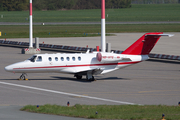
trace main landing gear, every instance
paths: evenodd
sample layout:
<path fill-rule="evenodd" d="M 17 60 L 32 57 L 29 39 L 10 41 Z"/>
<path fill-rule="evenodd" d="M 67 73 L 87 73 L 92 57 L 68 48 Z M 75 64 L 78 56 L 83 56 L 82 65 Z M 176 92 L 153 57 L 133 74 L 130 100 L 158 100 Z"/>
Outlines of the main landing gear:
<path fill-rule="evenodd" d="M 96 81 L 94 77 L 95 76 L 88 77 L 88 75 L 86 75 L 86 79 L 89 81 Z"/>
<path fill-rule="evenodd" d="M 95 81 L 95 79 L 93 75 L 89 72 L 86 74 L 86 79 L 89 81 Z M 81 80 L 82 79 L 82 75 L 80 75 L 77 74 L 73 76 L 77 78 L 75 79 Z"/>
<path fill-rule="evenodd" d="M 88 71 L 86 75 L 86 79 L 90 81 L 95 81 L 95 79 L 91 71 Z"/>
<path fill-rule="evenodd" d="M 19 78 L 19 80 L 29 80 L 26 78 L 27 74 L 26 73 L 22 73 L 22 74 Z M 26 76 L 25 77 L 25 75 L 26 75 Z"/>
<path fill-rule="evenodd" d="M 82 80 L 82 75 L 75 75 L 73 76 L 77 78 L 76 79 L 80 80 L 81 78 Z"/>

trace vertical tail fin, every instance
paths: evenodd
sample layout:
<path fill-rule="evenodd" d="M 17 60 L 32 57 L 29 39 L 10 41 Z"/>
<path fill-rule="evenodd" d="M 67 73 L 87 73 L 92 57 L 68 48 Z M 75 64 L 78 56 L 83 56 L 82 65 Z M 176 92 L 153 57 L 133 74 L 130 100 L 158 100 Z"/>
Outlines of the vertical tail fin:
<path fill-rule="evenodd" d="M 147 33 L 145 34 L 134 43 L 123 52 L 122 53 L 122 54 L 137 55 L 148 55 L 155 45 L 162 35 L 163 36 L 169 36 L 171 35 L 163 34 L 163 32 L 155 32 L 153 33 Z"/>

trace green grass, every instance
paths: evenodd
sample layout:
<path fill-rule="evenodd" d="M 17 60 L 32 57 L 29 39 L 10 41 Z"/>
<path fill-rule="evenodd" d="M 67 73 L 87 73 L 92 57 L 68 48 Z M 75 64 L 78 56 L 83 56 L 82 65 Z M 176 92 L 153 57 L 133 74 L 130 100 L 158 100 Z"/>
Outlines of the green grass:
<path fill-rule="evenodd" d="M 180 21 L 180 4 L 149 4 L 147 5 L 132 5 L 132 8 L 118 9 L 106 9 L 106 14 L 108 14 L 108 18 L 106 15 L 106 21 L 112 21 L 110 22 L 117 21 Z M 33 30 L 34 37 L 83 37 L 100 36 L 101 30 L 101 25 L 43 25 L 45 26 L 39 25 L 34 25 Z M 89 21 L 91 22 L 96 21 L 100 22 L 101 16 L 101 9 L 93 9 L 91 10 L 75 10 L 53 11 L 33 11 L 33 21 L 36 22 L 84 22 Z M 131 24 L 123 25 L 114 25 L 106 24 L 106 33 L 110 33 L 133 32 L 180 32 L 180 24 L 137 24 L 129 25 Z M 2 36 L 0 38 L 29 38 L 29 26 L 8 26 L 0 25 L 0 31 L 2 32 Z M 27 18 L 29 17 L 29 11 L 0 11 L 0 15 L 3 15 L 3 18 L 0 18 L 0 22 L 28 22 Z"/>
<path fill-rule="evenodd" d="M 101 34 L 101 25 L 55 25 L 36 25 L 34 26 L 33 27 L 33 36 L 36 37 L 44 38 L 49 37 L 87 37 L 100 36 Z M 180 24 L 143 24 L 135 25 L 137 24 L 129 25 L 130 24 L 124 25 L 108 25 L 110 24 L 106 25 L 106 33 L 115 33 L 130 32 L 128 33 L 137 32 L 180 32 Z M 28 38 L 29 36 L 29 27 L 27 24 L 26 26 L 18 25 L 11 26 L 7 25 L 3 26 L 4 25 L 0 26 L 0 31 L 2 32 L 2 36 L 0 38 Z M 111 34 L 106 34 L 109 35 Z M 6 36 L 5 34 L 6 32 Z"/>
<path fill-rule="evenodd" d="M 33 36 L 36 37 L 70 37 L 87 37 L 100 36 L 100 34 L 97 34 L 101 32 L 100 27 L 98 28 L 94 26 L 88 25 L 88 27 L 84 25 L 57 25 L 59 26 L 52 25 L 54 26 L 48 25 L 43 26 L 37 25 L 39 26 L 33 26 Z M 28 38 L 29 36 L 29 26 L 18 26 L 14 25 L 16 26 L 0 26 L 0 31 L 2 32 L 2 36 L 0 38 Z M 6 32 L 6 36 L 5 34 Z"/>
<path fill-rule="evenodd" d="M 25 111 L 38 113 L 49 114 L 58 115 L 76 117 L 86 118 L 97 119 L 113 119 L 140 120 L 159 120 L 162 118 L 162 114 L 165 114 L 165 119 L 168 120 L 180 120 L 180 107 L 178 106 L 173 106 L 157 105 L 159 106 L 151 105 L 146 105 L 142 106 L 134 105 L 81 105 L 77 104 L 73 106 L 69 107 L 65 106 L 51 105 L 47 104 L 47 105 L 40 106 L 37 110 L 37 107 L 32 105 L 27 105 L 20 110 Z M 96 112 L 97 110 L 98 114 L 96 114 Z"/>
<path fill-rule="evenodd" d="M 131 8 L 117 9 L 106 9 L 106 15 L 108 14 L 108 17 L 106 16 L 106 21 L 112 21 L 110 22 L 117 21 L 180 21 L 180 4 L 151 4 L 137 5 L 133 4 Z M 78 10 L 50 11 L 33 11 L 33 21 L 36 22 L 84 22 L 91 21 L 89 22 L 96 21 L 100 21 L 101 17 L 101 10 L 99 9 L 92 9 L 88 10 Z M 29 21 L 25 19 L 30 17 L 29 16 L 29 11 L 2 11 L 1 10 L 0 15 L 3 15 L 3 18 L 0 18 L 0 22 L 27 22 Z"/>

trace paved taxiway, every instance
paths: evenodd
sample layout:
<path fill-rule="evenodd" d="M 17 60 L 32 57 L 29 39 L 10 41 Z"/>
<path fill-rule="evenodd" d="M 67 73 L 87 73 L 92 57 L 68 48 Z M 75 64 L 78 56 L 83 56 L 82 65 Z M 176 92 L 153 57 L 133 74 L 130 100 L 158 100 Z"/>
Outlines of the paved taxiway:
<path fill-rule="evenodd" d="M 77 80 L 71 75 L 62 74 L 54 73 L 40 73 L 28 74 L 29 81 L 20 81 L 16 79 L 19 78 L 20 74 L 9 73 L 4 71 L 4 67 L 10 64 L 24 60 L 30 57 L 32 55 L 28 55 L 20 54 L 22 50 L 18 48 L 4 47 L 0 46 L 0 97 L 0 111 L 8 111 L 6 112 L 0 112 L 1 119 L 13 119 L 10 117 L 16 117 L 17 119 L 24 118 L 18 116 L 26 114 L 26 119 L 37 119 L 31 117 L 31 115 L 17 111 L 20 107 L 29 104 L 37 105 L 48 104 L 55 104 L 66 105 L 67 101 L 72 105 L 79 103 L 80 104 L 115 104 L 117 105 L 127 103 L 155 105 L 161 104 L 170 105 L 176 105 L 180 100 L 180 61 L 175 62 L 154 60 L 147 61 L 122 69 L 103 75 L 96 76 L 97 81 L 93 82 L 89 82 L 84 79 L 82 80 Z M 179 45 L 178 39 L 174 40 L 176 42 L 172 42 L 172 39 L 167 37 L 163 37 L 165 40 L 160 40 L 156 47 L 155 46 L 155 51 L 161 51 L 161 45 L 165 55 L 168 51 L 171 54 L 175 53 L 179 55 Z M 122 46 L 120 48 L 128 46 L 133 43 L 128 41 L 124 45 L 120 44 L 115 45 L 116 41 L 114 41 L 112 46 Z M 41 119 L 45 118 L 48 119 L 56 119 L 55 117 L 51 118 L 41 115 L 38 117 Z M 72 42 L 69 44 L 77 44 L 82 45 L 82 38 L 80 38 L 81 43 Z M 132 37 L 132 35 L 125 34 L 121 34 L 121 36 L 125 36 L 127 39 L 127 36 Z M 140 35 L 134 34 L 137 38 L 144 34 L 137 33 Z M 13 112 L 17 113 L 9 116 L 8 112 Z M 63 44 L 62 42 L 60 43 L 57 41 L 53 42 L 54 44 Z M 42 51 L 42 53 L 51 53 L 53 52 L 47 51 Z M 48 42 L 53 43 L 49 39 L 43 39 Z M 63 38 L 64 41 L 68 42 L 67 38 Z M 166 44 L 166 40 L 168 41 L 169 38 L 169 44 Z M 100 38 L 95 36 L 99 42 Z M 84 42 L 92 43 L 87 40 Z M 87 96 L 89 98 L 84 98 L 83 96 Z M 170 45 L 171 49 L 167 47 Z M 80 96 L 74 96 L 74 94 L 75 94 Z M 136 38 L 132 39 L 136 41 Z M 111 39 L 107 38 L 109 40 Z"/>
<path fill-rule="evenodd" d="M 21 75 L 19 74 L 9 73 L 4 71 L 4 67 L 15 62 L 21 61 L 26 59 L 31 56 L 29 55 L 20 54 L 20 49 L 16 48 L 4 47 L 0 47 L 1 58 L 0 63 L 0 94 L 1 98 L 0 105 L 14 105 L 41 104 L 55 104 L 66 105 L 67 101 L 70 101 L 71 105 L 78 104 L 76 103 L 83 104 L 121 104 L 121 102 L 125 102 L 139 104 L 155 104 L 176 105 L 180 100 L 180 87 L 179 89 L 180 81 L 180 62 L 169 62 L 149 61 L 145 61 L 141 63 L 122 69 L 109 73 L 104 75 L 96 76 L 97 81 L 93 82 L 89 82 L 84 79 L 82 80 L 77 80 L 71 75 L 62 74 L 54 73 L 44 73 L 28 74 L 29 81 L 18 81 L 17 78 Z M 69 95 L 70 93 L 87 96 L 101 98 L 98 100 L 90 98 L 85 98 L 77 96 Z M 66 93 L 64 94 L 42 90 L 38 90 L 43 89 Z M 13 84 L 11 85 L 3 84 L 2 82 Z M 107 101 L 110 100 L 119 101 L 119 103 L 111 101 Z M 17 85 L 23 85 L 27 87 L 16 86 Z M 32 89 L 28 87 L 34 87 L 38 89 Z M 103 98 L 109 100 L 100 100 Z"/>

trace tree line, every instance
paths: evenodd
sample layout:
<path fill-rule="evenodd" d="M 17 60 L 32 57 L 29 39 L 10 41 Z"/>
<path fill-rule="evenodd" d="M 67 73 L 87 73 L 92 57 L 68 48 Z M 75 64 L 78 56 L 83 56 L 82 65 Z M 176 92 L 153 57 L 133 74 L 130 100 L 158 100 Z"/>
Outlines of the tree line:
<path fill-rule="evenodd" d="M 101 7 L 101 0 L 32 0 L 33 4 L 33 9 L 36 10 L 52 10 L 69 9 L 100 9 Z M 0 11 L 19 11 L 28 10 L 29 8 L 29 0 L 0 0 Z M 126 8 L 131 7 L 131 0 L 105 0 L 106 9 L 107 8 L 111 8 L 109 9 L 118 8 Z"/>
<path fill-rule="evenodd" d="M 29 0 L 0 0 L 0 11 L 17 11 L 28 10 L 29 6 Z"/>

